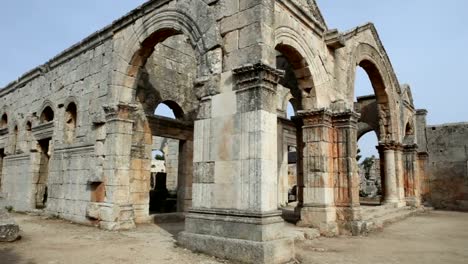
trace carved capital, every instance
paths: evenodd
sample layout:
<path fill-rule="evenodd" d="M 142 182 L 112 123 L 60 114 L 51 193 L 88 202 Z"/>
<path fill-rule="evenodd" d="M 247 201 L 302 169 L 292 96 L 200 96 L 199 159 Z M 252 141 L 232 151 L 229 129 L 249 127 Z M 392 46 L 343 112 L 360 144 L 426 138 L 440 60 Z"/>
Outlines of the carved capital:
<path fill-rule="evenodd" d="M 339 127 L 352 127 L 357 129 L 357 125 L 361 115 L 358 113 L 352 110 L 346 110 L 348 111 L 333 114 L 333 122 L 334 126 Z"/>
<path fill-rule="evenodd" d="M 284 76 L 284 71 L 276 69 L 265 64 L 261 63 L 255 64 L 248 64 L 240 67 L 233 70 L 236 85 L 234 88 L 235 91 L 241 91 L 256 88 L 263 88 L 271 91 L 276 93 L 276 87 L 281 78 Z"/>
<path fill-rule="evenodd" d="M 297 116 L 303 120 L 305 126 L 311 126 L 322 125 L 331 126 L 332 124 L 333 114 L 330 110 L 325 108 L 321 108 L 321 109 L 308 110 L 304 110 L 298 111 Z"/>
<path fill-rule="evenodd" d="M 418 145 L 416 144 L 411 144 L 409 145 L 404 145 L 403 148 L 404 152 L 413 152 L 417 153 L 418 147 Z"/>
<path fill-rule="evenodd" d="M 104 112 L 105 112 L 106 120 L 119 119 L 130 119 L 131 114 L 135 111 L 137 110 L 137 105 L 133 104 L 118 104 L 116 105 L 109 105 L 103 106 Z"/>
<path fill-rule="evenodd" d="M 404 149 L 402 144 L 395 142 L 391 141 L 393 142 L 380 143 L 378 147 L 379 151 L 393 150 L 394 151 L 402 151 Z"/>

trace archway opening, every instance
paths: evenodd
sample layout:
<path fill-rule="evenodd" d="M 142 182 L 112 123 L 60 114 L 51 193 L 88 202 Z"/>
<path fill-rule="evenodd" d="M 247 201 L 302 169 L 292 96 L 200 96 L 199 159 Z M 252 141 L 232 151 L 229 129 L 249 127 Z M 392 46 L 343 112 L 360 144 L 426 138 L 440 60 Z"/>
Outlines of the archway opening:
<path fill-rule="evenodd" d="M 293 105 L 297 105 L 294 101 L 296 100 L 292 99 L 288 101 L 286 112 L 286 117 L 288 120 L 292 120 L 293 117 L 296 116 L 296 111 L 297 113 L 296 107 Z"/>
<path fill-rule="evenodd" d="M 302 121 L 297 116 L 298 111 L 310 108 L 315 104 L 315 99 L 311 75 L 306 61 L 302 55 L 292 47 L 284 44 L 279 44 L 276 48 L 276 68 L 280 70 L 284 71 L 284 76 L 280 81 L 277 88 L 282 101 L 282 105 L 283 109 L 279 109 L 278 114 L 278 207 L 283 211 L 283 218 L 287 221 L 294 223 L 298 221 L 300 217 L 298 208 L 302 206 L 303 200 L 303 154 L 302 129 Z"/>
<path fill-rule="evenodd" d="M 360 201 L 361 205 L 380 205 L 382 201 L 383 190 L 382 186 L 381 169 L 381 161 L 380 156 L 377 150 L 378 144 L 377 136 L 375 131 L 369 131 L 360 137 L 358 141 L 358 152 L 356 158 L 358 165 L 358 170 L 360 178 L 360 187 L 359 191 Z"/>
<path fill-rule="evenodd" d="M 42 123 L 46 123 L 50 122 L 54 120 L 54 112 L 50 106 L 47 106 L 42 112 L 40 118 L 40 122 Z"/>
<path fill-rule="evenodd" d="M 139 65 L 136 95 L 144 113 L 136 122 L 134 127 L 133 142 L 134 148 L 140 148 L 145 155 L 132 155 L 132 161 L 141 160 L 141 164 L 149 164 L 138 169 L 141 174 L 140 180 L 145 181 L 143 185 L 135 181 L 131 189 L 140 199 L 133 199 L 132 202 L 135 206 L 136 221 L 139 222 L 139 215 L 143 218 L 149 214 L 159 220 L 160 214 L 174 213 L 178 215 L 188 210 L 191 206 L 192 199 L 193 149 L 193 120 L 198 109 L 198 101 L 194 91 L 194 85 L 198 69 L 198 55 L 187 37 L 174 30 L 163 30 L 154 34 L 142 44 L 142 48 L 135 56 L 135 65 Z M 140 186 L 150 186 L 145 190 Z M 186 113 L 183 109 L 187 109 Z"/>
<path fill-rule="evenodd" d="M 380 205 L 384 197 L 383 188 L 384 180 L 383 182 L 385 168 L 384 155 L 378 151 L 379 145 L 386 140 L 386 136 L 389 132 L 388 100 L 385 92 L 385 88 L 381 77 L 374 65 L 368 61 L 363 61 L 359 65 L 356 70 L 354 95 L 356 96 L 355 109 L 361 114 L 358 125 L 358 136 L 357 140 L 358 150 L 357 156 L 358 170 L 360 178 L 359 192 L 361 205 Z"/>

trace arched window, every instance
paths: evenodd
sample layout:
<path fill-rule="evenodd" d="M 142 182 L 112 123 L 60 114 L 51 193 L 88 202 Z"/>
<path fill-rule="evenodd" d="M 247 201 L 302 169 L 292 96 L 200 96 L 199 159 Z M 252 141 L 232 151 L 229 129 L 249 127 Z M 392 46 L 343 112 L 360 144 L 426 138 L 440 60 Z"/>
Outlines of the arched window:
<path fill-rule="evenodd" d="M 72 102 L 67 106 L 64 119 L 65 123 L 64 128 L 64 133 L 65 139 L 63 140 L 67 143 L 73 143 L 75 136 L 76 127 L 77 123 L 77 109 L 76 104 Z"/>
<path fill-rule="evenodd" d="M 296 115 L 296 107 L 294 105 L 293 99 L 292 99 L 288 102 L 286 112 L 287 110 L 287 119 L 291 120 L 292 117 Z"/>
<path fill-rule="evenodd" d="M 47 106 L 43 111 L 40 117 L 40 119 L 41 123 L 45 123 L 50 122 L 54 120 L 54 112 L 50 106 Z"/>
<path fill-rule="evenodd" d="M 184 115 L 182 108 L 176 103 L 172 101 L 164 101 L 157 106 L 154 113 L 156 115 L 174 119 L 183 119 Z"/>
<path fill-rule="evenodd" d="M 0 123 L 0 128 L 4 129 L 5 128 L 8 126 L 8 117 L 6 113 L 5 112 L 2 116 Z"/>

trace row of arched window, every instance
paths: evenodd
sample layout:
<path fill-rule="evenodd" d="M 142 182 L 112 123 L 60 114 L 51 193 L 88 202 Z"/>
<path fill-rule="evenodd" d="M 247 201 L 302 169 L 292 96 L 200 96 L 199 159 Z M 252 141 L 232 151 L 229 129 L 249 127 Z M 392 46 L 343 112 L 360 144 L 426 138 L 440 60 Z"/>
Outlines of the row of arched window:
<path fill-rule="evenodd" d="M 67 106 L 64 118 L 64 143 L 73 143 L 75 136 L 75 131 L 77 124 L 77 107 L 74 102 L 70 102 Z M 40 125 L 54 121 L 55 114 L 51 106 L 46 106 L 43 110 L 39 118 Z M 0 120 L 0 129 L 4 129 L 8 128 L 8 124 L 9 120 L 7 113 L 3 113 Z M 14 136 L 13 141 L 14 148 L 16 151 L 16 143 L 18 136 L 18 125 L 15 125 L 13 132 L 14 132 Z M 32 131 L 32 125 L 31 121 L 27 121 L 25 127 L 26 131 Z"/>

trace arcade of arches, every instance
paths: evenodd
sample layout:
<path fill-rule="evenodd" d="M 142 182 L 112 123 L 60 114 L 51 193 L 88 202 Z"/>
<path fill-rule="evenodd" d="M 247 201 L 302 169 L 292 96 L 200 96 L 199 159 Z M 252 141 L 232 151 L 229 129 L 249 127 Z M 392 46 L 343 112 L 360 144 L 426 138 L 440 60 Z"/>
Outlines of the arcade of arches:
<path fill-rule="evenodd" d="M 425 127 L 425 113 L 415 110 L 409 86 L 400 85 L 374 26 L 367 24 L 343 33 L 328 28 L 314 1 L 240 1 L 239 5 L 227 4 L 228 0 L 152 0 L 38 68 L 23 76 L 0 91 L 0 204 L 11 206 L 18 211 L 40 210 L 78 223 L 91 224 L 110 230 L 131 229 L 137 224 L 153 221 L 154 214 L 174 213 L 185 220 L 185 230 L 178 235 L 178 243 L 192 250 L 248 263 L 286 263 L 294 258 L 294 240 L 284 232 L 285 220 L 302 227 L 317 228 L 322 235 L 357 234 L 368 232 L 371 224 L 365 215 L 365 206 L 360 199 L 360 182 L 357 155 L 357 141 L 365 132 L 374 131 L 378 138 L 383 206 L 387 208 L 420 207 L 423 195 L 421 187 L 426 176 L 427 151 L 420 147 Z M 372 83 L 374 94 L 355 99 L 354 83 L 357 67 L 363 67 Z M 174 119 L 162 116 L 154 111 L 162 103 L 174 113 Z"/>

